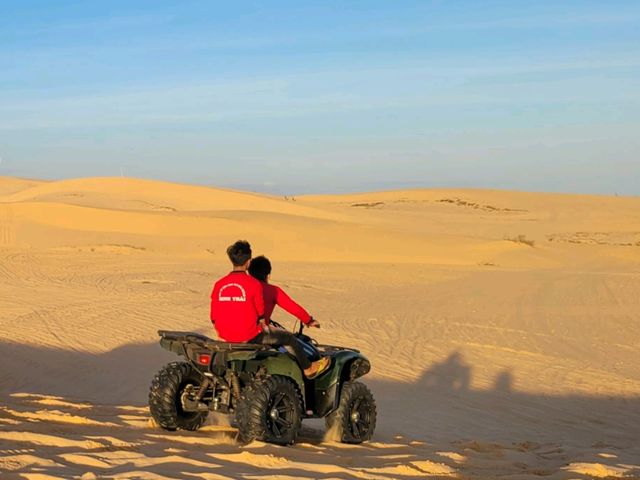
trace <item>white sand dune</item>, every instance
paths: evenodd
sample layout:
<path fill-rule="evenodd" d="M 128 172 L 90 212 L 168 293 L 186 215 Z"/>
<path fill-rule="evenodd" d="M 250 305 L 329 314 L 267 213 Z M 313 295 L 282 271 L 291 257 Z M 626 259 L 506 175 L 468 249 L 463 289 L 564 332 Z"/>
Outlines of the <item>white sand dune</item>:
<path fill-rule="evenodd" d="M 640 198 L 545 194 L 479 190 L 418 190 L 288 198 L 127 178 L 95 178 L 45 182 L 0 177 L 0 478 L 40 479 L 97 478 L 337 478 L 341 479 L 438 478 L 634 478 L 640 474 Z M 213 335 L 207 318 L 210 284 L 228 270 L 224 248 L 238 238 L 249 238 L 257 254 L 266 253 L 274 264 L 273 281 L 283 286 L 323 323 L 317 340 L 359 347 L 372 361 L 373 371 L 366 379 L 379 403 L 379 426 L 372 444 L 348 446 L 324 441 L 322 422 L 308 422 L 298 445 L 288 448 L 259 444 L 240 447 L 224 418 L 216 418 L 202 431 L 167 433 L 151 425 L 145 405 L 148 384 L 155 371 L 173 357 L 158 347 L 155 331 L 162 328 L 192 330 Z M 279 319 L 291 326 L 292 320 L 282 313 Z"/>

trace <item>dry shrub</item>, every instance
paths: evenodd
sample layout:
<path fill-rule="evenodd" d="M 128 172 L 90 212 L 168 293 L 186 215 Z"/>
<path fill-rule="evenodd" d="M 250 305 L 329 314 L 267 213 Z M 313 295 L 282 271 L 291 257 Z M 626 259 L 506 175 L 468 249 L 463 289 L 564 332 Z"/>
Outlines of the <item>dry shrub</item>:
<path fill-rule="evenodd" d="M 535 244 L 535 240 L 527 239 L 525 235 L 521 234 L 520 234 L 514 237 L 505 236 L 504 238 L 505 240 L 517 243 L 521 243 L 527 245 L 533 248 Z"/>

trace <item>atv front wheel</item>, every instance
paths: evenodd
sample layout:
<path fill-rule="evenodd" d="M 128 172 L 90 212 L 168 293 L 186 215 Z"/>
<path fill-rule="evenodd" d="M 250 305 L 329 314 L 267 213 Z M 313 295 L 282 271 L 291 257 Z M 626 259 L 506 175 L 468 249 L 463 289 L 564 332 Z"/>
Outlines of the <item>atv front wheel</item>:
<path fill-rule="evenodd" d="M 239 438 L 241 442 L 246 443 L 257 440 L 283 445 L 293 444 L 301 427 L 302 415 L 302 401 L 296 385 L 286 377 L 276 375 L 255 381 L 243 389 L 238 406 L 236 416 L 239 432 Z"/>
<path fill-rule="evenodd" d="M 365 384 L 355 381 L 350 381 L 343 384 L 338 408 L 325 419 L 326 426 L 328 431 L 333 430 L 342 443 L 358 444 L 368 440 L 372 437 L 376 424 L 376 418 L 377 414 L 375 401 L 371 392 Z"/>
<path fill-rule="evenodd" d="M 151 414 L 155 421 L 164 429 L 173 431 L 178 429 L 191 430 L 197 430 L 203 425 L 208 415 L 208 411 L 203 412 L 199 411 L 191 412 L 184 411 L 181 397 L 187 388 L 197 390 L 202 381 L 201 374 L 194 369 L 188 362 L 174 362 L 167 365 L 157 373 L 152 382 L 149 394 L 149 406 Z"/>

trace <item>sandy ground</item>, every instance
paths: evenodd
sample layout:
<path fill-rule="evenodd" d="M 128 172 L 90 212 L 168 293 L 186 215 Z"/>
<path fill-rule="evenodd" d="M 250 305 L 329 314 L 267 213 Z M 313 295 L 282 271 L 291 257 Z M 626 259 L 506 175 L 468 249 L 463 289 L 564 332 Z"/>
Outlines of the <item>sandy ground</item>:
<path fill-rule="evenodd" d="M 40 479 L 99 478 L 200 479 L 320 478 L 357 479 L 459 478 L 558 479 L 601 477 L 640 479 L 640 198 L 564 195 L 478 190 L 414 190 L 352 195 L 285 198 L 124 178 L 78 179 L 50 183 L 0 177 L 0 478 Z M 157 345 L 156 329 L 192 330 L 214 335 L 207 318 L 211 282 L 228 271 L 224 248 L 239 237 L 250 240 L 256 254 L 267 254 L 275 265 L 272 278 L 323 322 L 317 340 L 359 348 L 372 360 L 372 373 L 365 378 L 379 404 L 379 425 L 373 442 L 355 447 L 325 441 L 322 422 L 306 422 L 300 443 L 290 448 L 256 443 L 241 448 L 226 417 L 215 417 L 199 432 L 165 432 L 152 426 L 145 404 L 150 378 L 171 356 Z M 274 318 L 292 327 L 293 320 L 282 312 Z"/>

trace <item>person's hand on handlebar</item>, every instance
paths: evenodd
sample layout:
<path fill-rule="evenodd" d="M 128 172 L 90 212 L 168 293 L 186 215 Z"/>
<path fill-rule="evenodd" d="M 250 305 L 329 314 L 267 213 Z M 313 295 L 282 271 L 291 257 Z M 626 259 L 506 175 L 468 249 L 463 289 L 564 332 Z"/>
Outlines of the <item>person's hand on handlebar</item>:
<path fill-rule="evenodd" d="M 306 327 L 311 327 L 320 328 L 320 323 L 316 320 L 314 318 L 310 318 L 312 319 L 306 324 Z"/>

